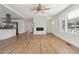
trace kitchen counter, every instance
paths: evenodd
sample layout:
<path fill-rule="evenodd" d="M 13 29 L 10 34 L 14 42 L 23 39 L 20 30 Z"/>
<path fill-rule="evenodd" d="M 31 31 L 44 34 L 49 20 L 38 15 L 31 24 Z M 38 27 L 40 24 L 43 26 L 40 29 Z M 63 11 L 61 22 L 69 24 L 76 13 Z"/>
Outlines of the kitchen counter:
<path fill-rule="evenodd" d="M 0 40 L 3 40 L 11 37 L 16 36 L 16 29 L 14 28 L 10 28 L 12 29 L 0 29 Z"/>

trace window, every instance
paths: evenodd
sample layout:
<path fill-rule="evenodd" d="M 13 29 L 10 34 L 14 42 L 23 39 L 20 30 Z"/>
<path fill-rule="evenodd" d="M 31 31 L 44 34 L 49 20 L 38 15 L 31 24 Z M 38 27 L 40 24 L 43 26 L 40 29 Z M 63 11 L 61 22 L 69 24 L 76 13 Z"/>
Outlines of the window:
<path fill-rule="evenodd" d="M 67 32 L 69 32 L 76 35 L 79 35 L 79 8 L 69 13 L 63 17 L 61 17 L 61 21 L 62 19 L 61 23 L 62 21 L 62 29 Z M 68 17 L 68 18 L 67 19 L 67 17 Z M 64 19 L 63 20 L 63 18 L 64 18 Z M 65 20 L 65 18 L 66 18 L 66 19 Z"/>

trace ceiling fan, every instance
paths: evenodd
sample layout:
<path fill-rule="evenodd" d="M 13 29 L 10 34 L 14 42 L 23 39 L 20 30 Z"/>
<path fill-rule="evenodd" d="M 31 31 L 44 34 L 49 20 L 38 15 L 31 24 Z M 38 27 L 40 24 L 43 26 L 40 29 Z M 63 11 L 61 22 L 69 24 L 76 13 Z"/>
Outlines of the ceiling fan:
<path fill-rule="evenodd" d="M 30 10 L 37 11 L 34 13 L 42 12 L 40 13 L 44 13 L 45 10 L 49 10 L 49 8 L 45 8 L 47 7 L 41 4 L 36 5 L 38 6 L 33 6 L 35 7 Z"/>

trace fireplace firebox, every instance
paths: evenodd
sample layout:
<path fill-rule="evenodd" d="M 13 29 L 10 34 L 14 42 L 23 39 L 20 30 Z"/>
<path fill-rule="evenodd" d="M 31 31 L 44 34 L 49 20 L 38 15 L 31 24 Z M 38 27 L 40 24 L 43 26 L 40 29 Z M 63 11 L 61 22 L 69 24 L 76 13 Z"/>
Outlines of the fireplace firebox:
<path fill-rule="evenodd" d="M 42 27 L 38 27 L 37 26 L 36 31 L 43 31 L 45 29 Z"/>

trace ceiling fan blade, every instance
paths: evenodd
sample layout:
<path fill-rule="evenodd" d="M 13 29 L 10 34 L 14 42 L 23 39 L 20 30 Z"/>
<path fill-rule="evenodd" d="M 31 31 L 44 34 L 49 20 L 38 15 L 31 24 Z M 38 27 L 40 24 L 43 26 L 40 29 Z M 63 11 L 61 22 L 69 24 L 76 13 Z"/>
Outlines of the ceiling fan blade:
<path fill-rule="evenodd" d="M 51 8 L 43 8 L 45 9 L 41 9 L 44 10 L 49 10 Z"/>

